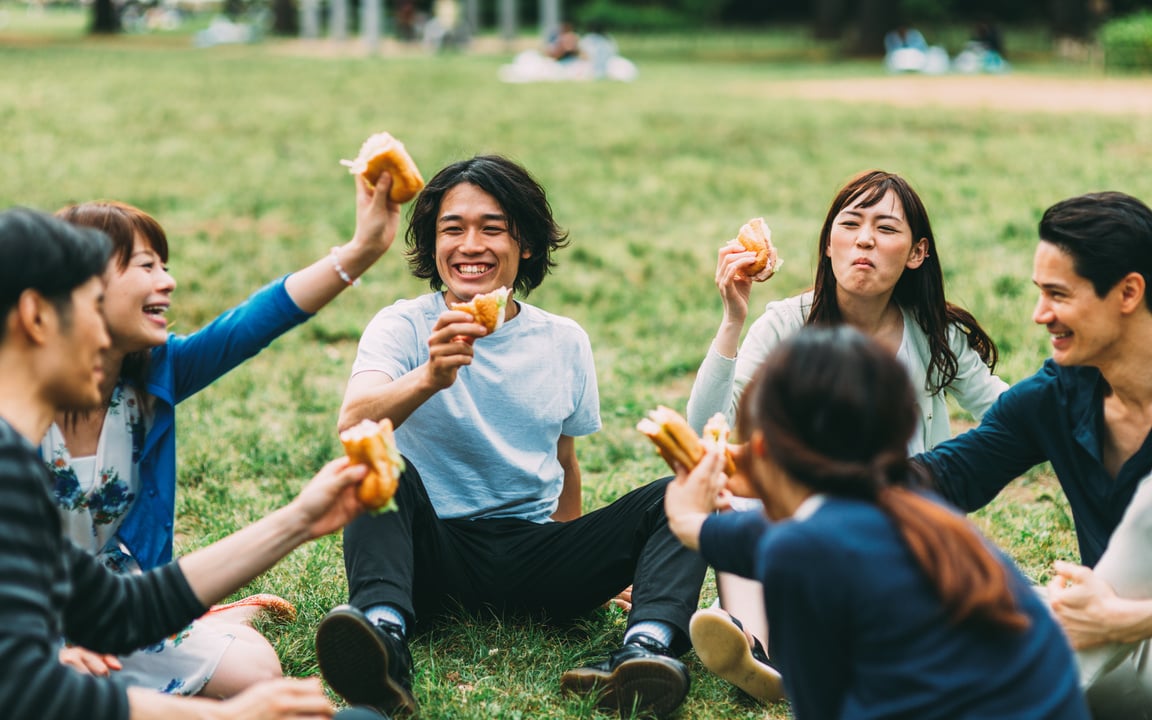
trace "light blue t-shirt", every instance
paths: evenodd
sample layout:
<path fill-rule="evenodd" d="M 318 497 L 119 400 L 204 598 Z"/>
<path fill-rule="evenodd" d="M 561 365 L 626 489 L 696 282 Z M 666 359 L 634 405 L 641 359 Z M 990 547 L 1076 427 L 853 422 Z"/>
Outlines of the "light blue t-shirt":
<path fill-rule="evenodd" d="M 601 427 L 598 391 L 590 342 L 584 330 L 574 321 L 520 302 L 520 312 L 491 335 L 476 339 L 472 364 L 460 368 L 455 383 L 424 402 L 395 432 L 399 449 L 419 472 L 438 515 L 443 518 L 515 517 L 545 523 L 556 509 L 565 474 L 556 454 L 560 435 L 577 437 L 595 432 Z M 440 292 L 400 301 L 378 312 L 363 334 L 351 374 L 378 370 L 395 380 L 429 361 L 428 339 L 439 316 L 448 309 Z"/>

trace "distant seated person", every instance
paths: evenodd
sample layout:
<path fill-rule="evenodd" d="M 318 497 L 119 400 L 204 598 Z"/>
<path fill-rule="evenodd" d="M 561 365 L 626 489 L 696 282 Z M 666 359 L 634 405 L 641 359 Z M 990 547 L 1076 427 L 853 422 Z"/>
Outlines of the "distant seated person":
<path fill-rule="evenodd" d="M 461 16 L 458 0 L 435 0 L 432 9 L 432 17 L 423 24 L 423 41 L 426 49 L 433 52 L 438 52 L 460 49 L 467 45 L 469 37 L 469 31 Z"/>
<path fill-rule="evenodd" d="M 926 52 L 928 48 L 926 41 L 921 32 L 906 25 L 900 25 L 886 34 L 885 39 L 885 53 L 890 55 L 900 49 L 911 49 Z"/>
<path fill-rule="evenodd" d="M 1004 55 L 1003 42 L 1001 33 L 994 23 L 985 20 L 978 23 L 974 29 L 972 41 L 979 43 L 987 50 L 1002 56 Z"/>
<path fill-rule="evenodd" d="M 570 22 L 563 22 L 550 38 L 547 50 L 548 56 L 557 61 L 566 61 L 578 59 L 580 55 L 580 38 Z"/>
<path fill-rule="evenodd" d="M 589 23 L 588 31 L 580 41 L 580 52 L 590 65 L 591 74 L 594 79 L 602 79 L 608 77 L 621 80 L 631 80 L 635 78 L 635 68 L 630 62 L 619 57 L 616 43 L 608 34 L 603 24 L 598 22 Z"/>
<path fill-rule="evenodd" d="M 635 63 L 619 55 L 616 43 L 606 31 L 602 23 L 590 22 L 583 37 L 572 31 L 569 23 L 562 24 L 543 51 L 527 50 L 518 54 L 512 63 L 501 66 L 499 76 L 502 81 L 512 83 L 559 81 L 613 80 L 627 82 L 635 80 L 639 73 Z"/>
<path fill-rule="evenodd" d="M 1009 65 L 1004 59 L 1004 49 L 1002 35 L 994 23 L 986 20 L 977 23 L 971 37 L 957 57 L 954 64 L 957 71 L 968 73 L 983 72 L 1000 73 L 1009 71 Z"/>
<path fill-rule="evenodd" d="M 889 72 L 916 72 L 937 73 L 947 71 L 948 59 L 946 51 L 942 48 L 929 46 L 921 32 L 902 23 L 885 35 L 885 65 Z"/>

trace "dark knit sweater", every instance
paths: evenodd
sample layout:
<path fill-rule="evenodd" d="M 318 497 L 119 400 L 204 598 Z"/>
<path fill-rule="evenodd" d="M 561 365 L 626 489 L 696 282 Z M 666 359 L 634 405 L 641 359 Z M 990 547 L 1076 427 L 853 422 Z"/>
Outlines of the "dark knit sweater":
<path fill-rule="evenodd" d="M 126 691 L 113 680 L 81 674 L 58 663 L 59 638 L 98 652 L 124 654 L 178 631 L 206 610 L 193 594 L 178 566 L 173 563 L 142 575 L 117 577 L 63 537 L 58 513 L 49 492 L 51 478 L 33 446 L 0 417 L 0 712 L 4 717 L 50 719 L 61 718 L 126 719 L 129 715 Z"/>

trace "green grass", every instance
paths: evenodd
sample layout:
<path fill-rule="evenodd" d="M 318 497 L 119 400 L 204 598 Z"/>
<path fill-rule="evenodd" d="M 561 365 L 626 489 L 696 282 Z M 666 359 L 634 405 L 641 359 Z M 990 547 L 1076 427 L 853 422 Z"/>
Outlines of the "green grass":
<path fill-rule="evenodd" d="M 292 56 L 280 44 L 195 51 L 182 41 L 132 37 L 113 41 L 0 42 L 0 158 L 0 206 L 23 204 L 52 210 L 69 201 L 112 197 L 141 206 L 162 221 L 172 240 L 171 268 L 179 281 L 172 317 L 177 331 L 191 331 L 263 283 L 320 256 L 353 232 L 352 180 L 337 163 L 373 131 L 389 130 L 402 139 L 428 176 L 448 162 L 480 152 L 502 152 L 524 163 L 547 186 L 557 219 L 571 232 L 572 246 L 558 255 L 559 268 L 529 300 L 581 322 L 592 338 L 601 388 L 604 431 L 578 443 L 588 511 L 664 473 L 664 467 L 632 425 L 657 402 L 681 408 L 721 313 L 712 277 L 716 249 L 750 216 L 765 215 L 786 263 L 780 276 L 755 290 L 754 305 L 803 290 L 811 282 L 816 234 L 832 194 L 846 177 L 869 166 L 901 172 L 919 189 L 932 215 L 952 300 L 970 308 L 1002 346 L 1002 376 L 1013 382 L 1030 374 L 1047 355 L 1044 333 L 1029 322 L 1035 295 L 1029 279 L 1037 218 L 1049 203 L 1082 192 L 1113 188 L 1152 199 L 1152 118 L 891 107 L 882 104 L 791 100 L 774 83 L 780 79 L 881 74 L 872 66 L 644 61 L 636 84 L 501 85 L 495 75 L 503 57 L 308 58 Z M 377 308 L 425 289 L 409 276 L 398 248 L 318 317 L 180 408 L 179 548 L 185 552 L 217 539 L 286 501 L 316 468 L 339 452 L 333 424 L 360 332 Z M 586 703 L 558 696 L 558 673 L 616 646 L 625 619 L 607 611 L 567 629 L 463 616 L 415 639 L 416 691 L 428 717 L 602 717 Z M 347 597 L 338 535 L 302 548 L 247 590 L 280 592 L 301 609 L 295 626 L 269 629 L 291 675 L 316 673 L 311 633 L 324 612 Z M 1062 496 L 1050 477 L 1037 471 L 976 516 L 981 527 L 1040 581 L 1054 558 L 1075 558 L 1075 543 Z M 753 718 L 765 715 L 689 658 L 695 682 L 682 718 Z M 774 719 L 788 716 L 782 704 L 766 711 Z"/>

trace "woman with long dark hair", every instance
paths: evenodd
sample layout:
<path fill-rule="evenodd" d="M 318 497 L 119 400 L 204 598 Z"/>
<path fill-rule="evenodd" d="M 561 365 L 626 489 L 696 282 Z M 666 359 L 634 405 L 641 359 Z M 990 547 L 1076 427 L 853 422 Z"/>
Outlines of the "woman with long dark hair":
<path fill-rule="evenodd" d="M 722 474 L 722 451 L 713 444 L 703 462 L 690 473 L 681 468 L 666 494 L 666 511 L 672 531 L 716 568 L 761 581 L 771 634 L 770 645 L 797 718 L 1088 718 L 1071 650 L 1040 597 L 1007 558 L 989 546 L 963 516 L 922 490 L 905 447 L 917 426 L 916 394 L 903 367 L 886 348 L 850 327 L 807 328 L 782 343 L 764 362 L 741 399 L 736 427 L 746 443 L 737 459 L 738 474 L 763 503 L 763 512 L 712 513 L 728 478 Z"/>
<path fill-rule="evenodd" d="M 761 363 L 785 339 L 806 325 L 850 325 L 877 341 L 903 365 L 914 383 L 919 414 L 906 450 L 913 455 L 952 436 L 945 394 L 949 394 L 978 420 L 1008 386 L 993 373 L 997 355 L 995 344 L 968 311 L 946 301 L 940 256 L 928 214 L 918 194 L 902 176 L 874 169 L 856 175 L 835 194 L 819 234 L 817 271 L 812 291 L 769 303 L 736 349 L 748 315 L 752 280 L 743 273 L 755 259 L 754 254 L 729 245 L 720 249 L 715 279 L 725 306 L 723 319 L 694 384 L 688 404 L 688 420 L 698 431 L 714 413 L 723 412 L 731 422 L 743 389 Z M 761 700 L 773 700 L 780 696 L 779 674 L 771 665 L 758 639 L 766 636 L 758 587 L 723 574 L 717 580 L 721 606 L 701 610 L 693 619 L 693 642 L 702 661 L 711 670 Z"/>
<path fill-rule="evenodd" d="M 731 422 L 741 391 L 759 365 L 780 341 L 805 325 L 850 324 L 888 348 L 905 365 L 917 389 L 922 422 L 909 440 L 909 452 L 924 450 L 952 436 L 944 394 L 952 394 L 963 407 L 979 418 L 1007 386 L 992 373 L 997 357 L 996 345 L 970 313 L 946 300 L 940 255 L 928 215 L 919 195 L 903 177 L 876 169 L 858 174 L 839 190 L 830 206 L 820 232 L 818 247 L 819 260 L 812 291 L 768 304 L 736 351 L 748 314 L 752 280 L 741 273 L 755 260 L 754 254 L 727 246 L 720 248 L 716 279 L 724 304 L 724 317 L 692 390 L 688 406 L 689 423 L 699 429 L 714 412 L 724 412 Z"/>

